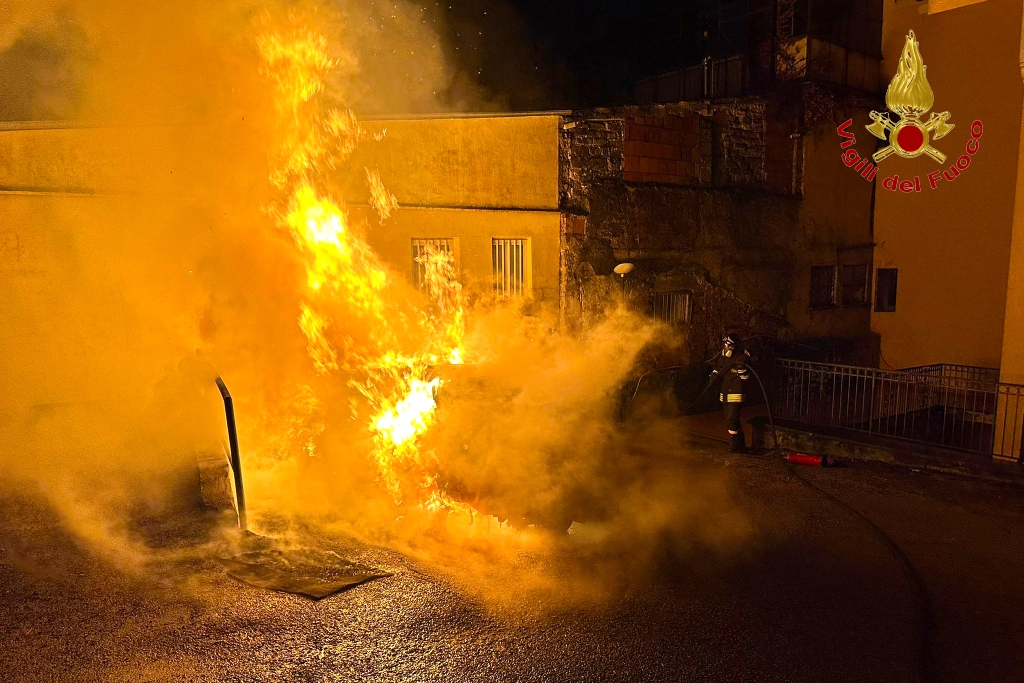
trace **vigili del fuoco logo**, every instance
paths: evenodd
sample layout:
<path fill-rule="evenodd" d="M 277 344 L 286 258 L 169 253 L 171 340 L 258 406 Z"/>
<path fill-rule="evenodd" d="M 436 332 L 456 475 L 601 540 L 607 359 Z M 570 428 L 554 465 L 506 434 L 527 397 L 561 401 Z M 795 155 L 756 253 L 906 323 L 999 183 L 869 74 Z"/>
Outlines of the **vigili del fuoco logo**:
<path fill-rule="evenodd" d="M 898 117 L 895 122 L 889 112 L 869 112 L 873 123 L 866 126 L 869 132 L 887 144 L 872 155 L 871 159 L 877 164 L 894 154 L 907 159 L 925 155 L 942 165 L 946 162 L 946 155 L 930 143 L 944 138 L 956 125 L 948 123 L 950 112 L 933 113 L 926 122 L 921 118 L 930 111 L 934 103 L 934 94 L 927 80 L 926 71 L 915 34 L 911 30 L 907 36 L 896 73 L 886 91 L 886 104 L 891 113 Z M 971 126 L 971 137 L 966 144 L 966 153 L 962 155 L 946 170 L 936 170 L 927 175 L 929 187 L 935 190 L 940 180 L 954 181 L 969 165 L 972 157 L 977 153 L 983 130 L 982 122 L 976 119 Z M 851 148 L 856 144 L 856 137 L 849 129 L 853 119 L 849 119 L 836 129 L 842 139 L 841 146 L 845 151 L 841 157 L 844 164 L 858 172 L 867 181 L 873 181 L 878 168 Z M 920 192 L 922 185 L 919 177 L 901 180 L 897 174 L 882 180 L 883 187 L 890 191 Z"/>

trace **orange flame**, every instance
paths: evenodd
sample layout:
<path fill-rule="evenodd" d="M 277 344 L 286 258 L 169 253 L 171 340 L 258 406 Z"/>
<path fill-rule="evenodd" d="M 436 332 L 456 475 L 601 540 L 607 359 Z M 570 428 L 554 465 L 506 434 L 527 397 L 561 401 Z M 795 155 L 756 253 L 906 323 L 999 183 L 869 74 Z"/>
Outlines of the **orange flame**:
<path fill-rule="evenodd" d="M 368 184 L 370 191 L 370 202 L 373 207 L 378 213 L 381 223 L 385 222 L 398 207 L 398 202 L 394 195 L 387 190 L 382 181 L 378 172 L 366 169 L 366 173 Z"/>
<path fill-rule="evenodd" d="M 440 378 L 428 379 L 430 367 L 442 358 L 452 363 L 463 363 L 465 324 L 462 291 L 453 255 L 431 250 L 423 258 L 430 309 L 412 317 L 395 314 L 400 291 L 385 264 L 351 223 L 343 202 L 316 190 L 317 173 L 350 155 L 363 135 L 355 116 L 348 110 L 322 111 L 316 96 L 324 90 L 324 80 L 337 62 L 329 57 L 327 38 L 313 31 L 301 30 L 289 35 L 269 32 L 257 41 L 265 73 L 274 82 L 282 129 L 280 149 L 270 181 L 288 194 L 284 209 L 274 211 L 282 228 L 287 228 L 306 263 L 306 295 L 297 318 L 315 371 L 322 376 L 344 371 L 346 383 L 364 397 L 369 409 L 366 427 L 372 436 L 373 450 L 367 455 L 376 463 L 379 482 L 398 504 L 407 500 L 426 509 L 476 513 L 471 506 L 451 499 L 437 484 L 435 456 L 421 451 L 421 439 L 434 423 Z M 378 174 L 367 170 L 367 180 L 373 203 L 382 223 L 399 207 L 396 199 L 385 187 Z M 315 395 L 306 386 L 302 402 L 291 406 L 293 411 L 320 410 Z M 323 423 L 314 419 L 305 450 L 312 456 Z M 332 323 L 325 310 L 344 310 L 345 328 Z M 419 349 L 403 350 L 398 340 L 419 336 Z M 357 341 L 350 332 L 356 328 L 368 332 Z M 419 335 L 409 335 L 408 325 L 419 325 Z"/>
<path fill-rule="evenodd" d="M 416 260 L 425 266 L 424 278 L 428 296 L 436 306 L 437 312 L 431 319 L 437 329 L 443 329 L 445 340 L 450 348 L 447 359 L 450 364 L 462 364 L 464 351 L 462 345 L 465 332 L 465 319 L 462 287 L 458 280 L 458 273 L 453 253 L 428 246 L 423 256 Z"/>

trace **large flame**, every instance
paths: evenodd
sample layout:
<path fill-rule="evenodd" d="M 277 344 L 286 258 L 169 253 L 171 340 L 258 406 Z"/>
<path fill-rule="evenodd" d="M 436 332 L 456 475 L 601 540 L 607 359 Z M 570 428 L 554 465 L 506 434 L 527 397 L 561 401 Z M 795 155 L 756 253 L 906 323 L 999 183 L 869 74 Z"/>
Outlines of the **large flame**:
<path fill-rule="evenodd" d="M 908 35 L 900 58 L 896 75 L 890 83 L 886 95 L 886 103 L 889 109 L 905 118 L 916 118 L 930 110 L 934 102 L 934 95 L 926 77 L 926 70 L 914 32 L 911 30 Z"/>
<path fill-rule="evenodd" d="M 435 397 L 442 380 L 430 377 L 431 367 L 439 363 L 461 363 L 465 357 L 463 296 L 453 255 L 432 249 L 422 257 L 429 307 L 412 316 L 399 314 L 399 300 L 406 306 L 399 283 L 365 239 L 365 226 L 353 224 L 341 198 L 328 195 L 320 175 L 348 157 L 363 135 L 352 112 L 342 109 L 324 110 L 317 97 L 324 89 L 324 79 L 338 62 L 328 54 L 328 40 L 316 31 L 302 28 L 289 33 L 272 31 L 260 37 L 257 43 L 265 72 L 275 86 L 277 109 L 281 119 L 281 143 L 271 180 L 285 195 L 274 212 L 281 227 L 289 232 L 305 263 L 305 292 L 297 320 L 306 339 L 309 358 L 316 372 L 355 389 L 365 400 L 365 409 L 353 412 L 362 415 L 373 445 L 369 456 L 376 464 L 379 482 L 397 503 L 417 504 L 428 510 L 476 511 L 452 498 L 436 483 L 437 462 L 432 454 L 421 451 L 422 437 L 435 421 Z M 399 207 L 375 171 L 366 169 L 368 189 L 382 223 Z M 319 407 L 310 387 L 303 387 L 302 401 L 288 407 L 297 413 Z M 316 447 L 311 441 L 303 448 L 312 455 Z"/>

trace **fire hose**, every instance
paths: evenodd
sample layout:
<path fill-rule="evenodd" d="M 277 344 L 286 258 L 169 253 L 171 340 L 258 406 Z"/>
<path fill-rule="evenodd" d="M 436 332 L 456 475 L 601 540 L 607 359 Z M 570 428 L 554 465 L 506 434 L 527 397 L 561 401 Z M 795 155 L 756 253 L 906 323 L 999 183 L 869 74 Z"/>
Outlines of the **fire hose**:
<path fill-rule="evenodd" d="M 803 485 L 813 490 L 860 521 L 883 545 L 900 566 L 903 574 L 915 595 L 917 603 L 917 622 L 914 627 L 917 638 L 917 682 L 922 683 L 932 680 L 932 663 L 934 659 L 934 631 L 930 598 L 925 585 L 916 569 L 900 546 L 883 530 L 864 514 L 835 495 L 819 487 L 799 473 L 793 464 L 816 464 L 820 466 L 825 464 L 824 460 L 820 460 L 816 463 L 803 461 L 790 457 L 795 456 L 816 457 L 792 453 L 786 457 L 785 468 L 788 474 L 796 479 Z M 769 421 L 773 434 L 776 453 L 781 456 L 782 452 L 772 414 L 770 400 L 763 383 L 753 368 L 749 368 L 756 379 L 764 397 Z"/>
<path fill-rule="evenodd" d="M 819 487 L 799 473 L 793 464 L 807 464 L 823 466 L 831 462 L 827 457 L 793 453 L 788 456 L 783 454 L 772 412 L 770 398 L 758 373 L 748 365 L 758 384 L 764 398 L 769 422 L 773 435 L 774 449 L 777 454 L 784 458 L 785 468 L 788 474 L 855 518 L 877 538 L 900 567 L 903 575 L 915 596 L 917 601 L 915 632 L 917 639 L 917 683 L 925 683 L 933 679 L 934 643 L 934 628 L 930 598 L 925 585 L 916 569 L 900 546 L 883 530 L 865 515 L 835 495 Z M 632 396 L 626 406 L 627 410 L 637 394 L 643 379 L 656 370 L 651 370 L 640 376 Z M 698 396 L 685 410 L 690 409 L 698 403 L 714 382 L 713 376 Z M 674 366 L 663 370 L 676 369 L 683 366 Z"/>
<path fill-rule="evenodd" d="M 638 380 L 633 393 L 624 408 L 624 413 L 630 407 L 638 392 L 644 378 L 653 373 L 661 371 L 680 369 L 686 367 L 677 365 L 664 368 L 656 368 L 643 373 Z M 706 392 L 710 389 L 714 382 L 714 375 L 709 380 L 707 384 L 694 401 L 685 408 L 684 412 L 691 409 L 702 399 Z"/>

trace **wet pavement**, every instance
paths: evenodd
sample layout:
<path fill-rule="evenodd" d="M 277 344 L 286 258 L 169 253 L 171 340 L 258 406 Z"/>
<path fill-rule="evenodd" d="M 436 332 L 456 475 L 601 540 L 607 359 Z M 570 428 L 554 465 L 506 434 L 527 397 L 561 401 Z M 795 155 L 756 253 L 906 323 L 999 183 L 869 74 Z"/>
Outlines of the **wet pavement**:
<path fill-rule="evenodd" d="M 538 562 L 569 583 L 619 567 L 601 589 L 568 599 L 557 583 L 538 588 L 526 572 L 477 569 L 463 576 L 449 562 L 356 543 L 337 533 L 307 531 L 302 541 L 394 574 L 319 601 L 254 588 L 227 577 L 218 562 L 206 518 L 181 517 L 134 536 L 155 554 L 147 560 L 129 552 L 101 552 L 63 529 L 55 512 L 30 494 L 5 492 L 0 502 L 0 681 L 859 681 L 1020 681 L 1024 663 L 1024 486 L 859 463 L 834 470 L 792 469 L 776 457 L 729 456 L 720 444 L 698 440 L 674 453 L 647 453 L 630 460 L 657 482 L 714 480 L 715 507 L 728 503 L 728 513 L 690 504 L 688 524 L 634 565 L 627 556 L 601 562 L 563 542 Z M 705 526 L 735 526 L 720 546 Z M 686 486 L 679 493 L 697 499 L 705 489 Z M 694 543 L 681 542 L 680 534 L 693 533 Z"/>

